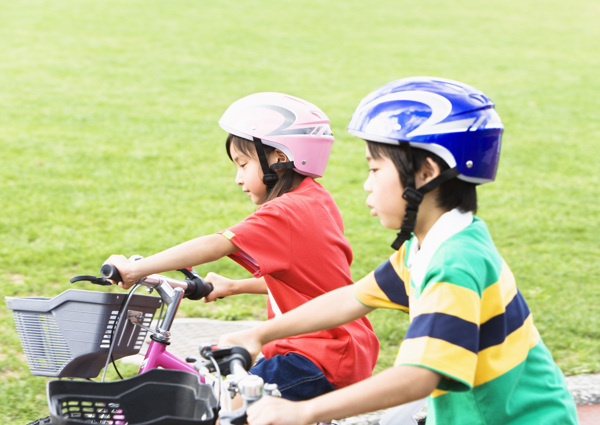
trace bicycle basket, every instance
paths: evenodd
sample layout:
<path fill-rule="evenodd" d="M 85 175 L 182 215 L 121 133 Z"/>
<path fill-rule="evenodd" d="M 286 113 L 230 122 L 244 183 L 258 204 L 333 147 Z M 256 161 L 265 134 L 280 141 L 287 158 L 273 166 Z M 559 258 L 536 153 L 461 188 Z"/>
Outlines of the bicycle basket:
<path fill-rule="evenodd" d="M 47 387 L 48 403 L 53 423 L 59 425 L 94 424 L 134 425 L 215 425 L 218 407 L 216 398 L 210 385 L 201 383 L 199 375 L 190 372 L 174 370 L 153 369 L 147 372 L 125 380 L 112 382 L 57 380 L 49 382 Z"/>
<path fill-rule="evenodd" d="M 104 366 L 108 355 L 111 336 L 116 338 L 113 356 L 114 360 L 139 353 L 148 331 L 135 325 L 125 318 L 121 322 L 119 329 L 115 329 L 120 307 L 128 295 L 124 293 L 109 293 L 74 289 L 70 289 L 53 298 L 31 297 L 5 297 L 9 309 L 13 310 L 14 321 L 32 374 L 40 376 L 91 378 L 96 377 Z M 157 297 L 136 294 L 132 296 L 125 314 L 130 313 L 140 318 L 141 324 L 147 327 L 151 324 L 154 315 L 162 300 Z"/>

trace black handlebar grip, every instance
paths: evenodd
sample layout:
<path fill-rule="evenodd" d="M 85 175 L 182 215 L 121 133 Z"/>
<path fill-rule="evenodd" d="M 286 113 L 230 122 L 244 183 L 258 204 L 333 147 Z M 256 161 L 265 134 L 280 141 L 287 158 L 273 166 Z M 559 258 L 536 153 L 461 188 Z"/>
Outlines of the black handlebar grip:
<path fill-rule="evenodd" d="M 185 292 L 185 297 L 192 300 L 198 300 L 203 298 L 209 294 L 214 289 L 213 285 L 207 282 L 199 276 L 198 276 L 193 279 L 185 279 L 189 286 Z"/>
<path fill-rule="evenodd" d="M 233 357 L 241 362 L 244 369 L 248 370 L 253 366 L 252 358 L 248 350 L 241 346 L 232 346 L 231 348 Z"/>
<path fill-rule="evenodd" d="M 233 346 L 225 348 L 219 348 L 215 346 L 204 346 L 199 348 L 201 355 L 205 358 L 213 358 L 218 363 L 221 375 L 225 376 L 233 373 L 232 367 L 233 361 L 238 361 L 247 372 L 253 366 L 252 358 L 248 350 L 241 346 Z"/>
<path fill-rule="evenodd" d="M 118 270 L 114 265 L 110 264 L 104 264 L 101 268 L 100 270 L 101 276 L 105 277 L 104 278 L 113 280 L 117 282 L 121 282 L 122 278 Z"/>

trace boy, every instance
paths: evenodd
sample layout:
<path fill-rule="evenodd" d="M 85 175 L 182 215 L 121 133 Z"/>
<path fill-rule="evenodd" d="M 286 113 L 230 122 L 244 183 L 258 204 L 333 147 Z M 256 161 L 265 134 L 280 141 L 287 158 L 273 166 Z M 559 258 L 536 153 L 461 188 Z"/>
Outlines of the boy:
<path fill-rule="evenodd" d="M 387 261 L 352 287 L 344 287 L 317 298 L 278 318 L 253 329 L 225 337 L 222 343 L 241 343 L 256 354 L 265 342 L 282 337 L 340 325 L 380 307 L 398 309 L 410 313 L 410 324 L 394 367 L 351 386 L 305 402 L 293 403 L 268 397 L 248 409 L 250 425 L 283 424 L 306 424 L 395 406 L 430 396 L 427 424 L 577 424 L 576 410 L 561 373 L 540 338 L 526 303 L 517 288 L 512 273 L 497 251 L 483 221 L 473 215 L 477 208 L 476 185 L 493 181 L 497 170 L 503 126 L 491 100 L 475 88 L 450 80 L 422 77 L 395 81 L 374 91 L 359 104 L 348 126 L 350 133 L 367 141 L 366 154 L 370 172 L 363 188 L 368 192 L 367 205 L 385 228 L 401 229 L 392 246 L 397 250 Z"/>

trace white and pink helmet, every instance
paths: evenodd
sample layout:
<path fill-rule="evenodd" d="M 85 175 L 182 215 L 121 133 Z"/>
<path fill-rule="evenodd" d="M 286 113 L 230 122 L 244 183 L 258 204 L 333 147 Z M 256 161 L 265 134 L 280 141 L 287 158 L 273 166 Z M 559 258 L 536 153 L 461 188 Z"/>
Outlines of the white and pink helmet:
<path fill-rule="evenodd" d="M 330 121 L 323 111 L 311 103 L 293 96 L 274 92 L 264 92 L 249 95 L 233 103 L 225 112 L 219 121 L 220 127 L 231 134 L 252 141 L 257 141 L 280 150 L 285 153 L 293 164 L 292 168 L 301 174 L 313 177 L 321 177 L 324 173 L 334 139 L 330 126 Z"/>

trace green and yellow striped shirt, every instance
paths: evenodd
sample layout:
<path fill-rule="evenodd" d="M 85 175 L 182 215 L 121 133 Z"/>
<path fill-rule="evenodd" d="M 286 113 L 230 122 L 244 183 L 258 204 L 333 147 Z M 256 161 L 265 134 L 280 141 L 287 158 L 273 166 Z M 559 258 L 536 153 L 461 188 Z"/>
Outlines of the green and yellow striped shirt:
<path fill-rule="evenodd" d="M 565 425 L 578 423 L 575 406 L 561 373 L 541 340 L 526 302 L 517 287 L 512 273 L 498 252 L 483 220 L 454 210 L 441 217 L 427 235 L 421 246 L 414 236 L 377 269 L 355 284 L 355 296 L 366 306 L 399 309 L 409 313 L 410 324 L 396 360 L 396 365 L 410 365 L 428 368 L 443 376 L 438 389 L 431 394 L 427 424 L 487 424 L 558 424 Z"/>

